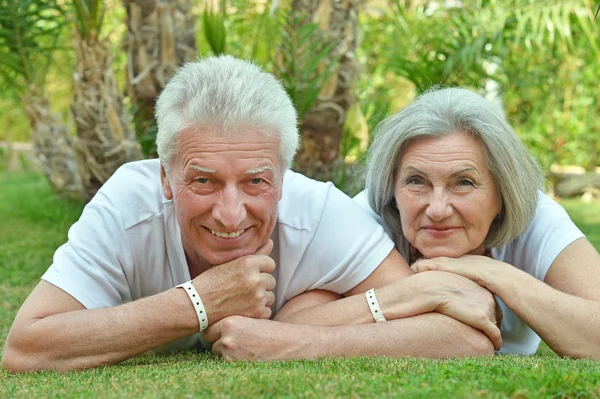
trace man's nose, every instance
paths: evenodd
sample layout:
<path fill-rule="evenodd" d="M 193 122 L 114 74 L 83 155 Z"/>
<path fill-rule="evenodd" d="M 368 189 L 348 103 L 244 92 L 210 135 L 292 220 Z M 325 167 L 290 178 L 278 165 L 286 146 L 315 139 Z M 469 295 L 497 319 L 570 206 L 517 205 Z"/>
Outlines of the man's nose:
<path fill-rule="evenodd" d="M 214 205 L 213 212 L 213 218 L 220 223 L 223 227 L 231 232 L 238 228 L 246 218 L 246 210 L 244 202 L 244 195 L 234 186 L 228 186 L 223 189 L 220 201 Z"/>
<path fill-rule="evenodd" d="M 439 188 L 435 187 L 431 193 L 429 203 L 426 210 L 426 215 L 434 221 L 441 221 L 451 216 L 453 210 L 451 205 L 449 199 L 448 193 L 443 188 Z"/>

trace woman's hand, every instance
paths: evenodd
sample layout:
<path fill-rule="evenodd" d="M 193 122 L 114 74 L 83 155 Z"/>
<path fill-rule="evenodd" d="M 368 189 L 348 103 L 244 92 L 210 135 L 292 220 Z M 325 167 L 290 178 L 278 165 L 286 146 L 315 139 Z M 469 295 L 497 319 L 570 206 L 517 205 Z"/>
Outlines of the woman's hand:
<path fill-rule="evenodd" d="M 491 292 L 475 283 L 469 279 L 455 274 L 439 271 L 433 271 L 429 273 L 422 273 L 414 276 L 415 288 L 412 292 L 419 292 L 416 296 L 397 297 L 396 301 L 401 305 L 397 311 L 400 318 L 428 312 L 438 312 L 484 332 L 492 342 L 496 350 L 501 349 L 502 341 L 500 329 L 502 314 Z M 393 287 L 393 283 L 379 290 L 382 291 Z M 382 307 L 387 318 L 386 308 Z"/>
<path fill-rule="evenodd" d="M 477 255 L 464 255 L 458 258 L 440 257 L 429 259 L 421 259 L 414 263 L 411 268 L 414 272 L 418 273 L 426 271 L 445 271 L 465 277 L 496 294 L 494 288 L 495 276 L 500 273 L 508 267 L 513 267 L 505 263 L 495 260 L 489 257 Z"/>

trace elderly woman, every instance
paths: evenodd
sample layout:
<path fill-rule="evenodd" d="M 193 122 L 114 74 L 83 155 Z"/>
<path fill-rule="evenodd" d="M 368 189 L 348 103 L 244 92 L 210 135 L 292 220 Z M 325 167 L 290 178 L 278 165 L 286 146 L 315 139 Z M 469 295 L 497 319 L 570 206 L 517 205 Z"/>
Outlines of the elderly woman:
<path fill-rule="evenodd" d="M 466 277 L 496 294 L 504 314 L 501 329 L 504 353 L 533 354 L 542 338 L 559 356 L 600 358 L 600 256 L 560 206 L 542 192 L 543 178 L 539 167 L 500 112 L 480 95 L 464 89 L 452 88 L 426 92 L 397 114 L 387 119 L 380 125 L 369 155 L 366 190 L 354 198 L 381 223 L 395 242 L 397 248 L 416 272 L 443 271 Z"/>

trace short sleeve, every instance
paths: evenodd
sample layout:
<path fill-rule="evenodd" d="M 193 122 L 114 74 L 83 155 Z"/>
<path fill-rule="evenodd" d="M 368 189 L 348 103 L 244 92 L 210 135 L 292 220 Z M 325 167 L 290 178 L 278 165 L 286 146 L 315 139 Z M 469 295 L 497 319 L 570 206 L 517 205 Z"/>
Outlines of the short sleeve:
<path fill-rule="evenodd" d="M 54 255 L 53 263 L 42 277 L 42 279 L 60 288 L 72 296 L 88 309 L 95 308 L 113 306 L 131 299 L 127 282 L 123 268 L 124 264 L 131 263 L 122 217 L 108 202 L 100 191 L 85 208 L 80 218 L 70 229 L 68 235 L 68 242 L 61 246 Z"/>
<path fill-rule="evenodd" d="M 354 201 L 336 188 L 332 186 L 328 191 L 322 214 L 314 235 L 305 251 L 299 268 L 296 273 L 305 273 L 315 276 L 314 283 L 306 289 L 314 289 L 319 288 L 329 290 L 340 294 L 350 290 L 367 278 L 389 254 L 395 245 L 378 223 Z"/>
<path fill-rule="evenodd" d="M 538 206 L 532 222 L 522 235 L 504 247 L 492 250 L 492 256 L 514 266 L 543 281 L 550 267 L 558 255 L 570 244 L 584 235 L 571 220 L 566 211 L 558 204 L 546 195 L 540 192 Z"/>

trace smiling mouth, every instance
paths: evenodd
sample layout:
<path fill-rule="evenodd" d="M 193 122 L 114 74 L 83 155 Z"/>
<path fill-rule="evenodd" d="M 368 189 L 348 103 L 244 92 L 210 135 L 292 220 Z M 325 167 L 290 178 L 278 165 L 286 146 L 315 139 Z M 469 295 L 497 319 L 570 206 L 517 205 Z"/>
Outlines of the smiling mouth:
<path fill-rule="evenodd" d="M 207 228 L 208 231 L 214 236 L 221 238 L 231 239 L 239 237 L 242 234 L 247 230 L 243 229 L 235 232 L 221 232 L 211 229 Z"/>

